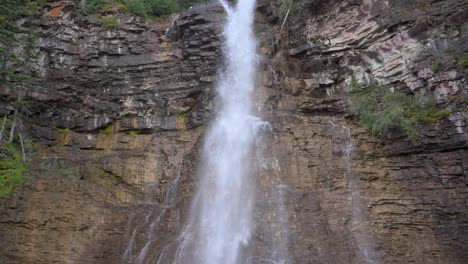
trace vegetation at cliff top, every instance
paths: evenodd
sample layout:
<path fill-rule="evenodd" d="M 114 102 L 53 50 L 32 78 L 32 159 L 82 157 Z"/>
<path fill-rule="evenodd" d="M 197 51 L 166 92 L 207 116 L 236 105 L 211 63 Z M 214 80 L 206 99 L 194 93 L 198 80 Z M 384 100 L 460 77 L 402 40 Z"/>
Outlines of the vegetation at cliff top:
<path fill-rule="evenodd" d="M 166 15 L 181 11 L 185 8 L 187 8 L 196 3 L 204 2 L 204 0 L 87 0 L 82 8 L 83 14 L 90 14 L 96 12 L 100 10 L 108 10 L 117 7 L 125 11 L 127 11 L 135 15 L 143 17 L 158 16 Z"/>
<path fill-rule="evenodd" d="M 280 13 L 284 16 L 287 12 L 288 10 L 291 12 L 295 13 L 305 11 L 312 11 L 316 9 L 320 6 L 321 2 L 321 0 L 282 0 L 281 3 L 280 9 Z"/>
<path fill-rule="evenodd" d="M 432 97 L 422 95 L 410 96 L 398 91 L 393 92 L 384 85 L 373 84 L 366 86 L 359 85 L 356 79 L 353 77 L 349 91 L 349 99 L 352 111 L 358 118 L 361 124 L 372 134 L 378 136 L 385 136 L 392 130 L 402 130 L 407 137 L 412 138 L 415 136 L 415 130 L 418 124 L 427 123 L 433 123 L 449 116 L 452 112 L 448 110 L 441 109 L 436 106 Z"/>

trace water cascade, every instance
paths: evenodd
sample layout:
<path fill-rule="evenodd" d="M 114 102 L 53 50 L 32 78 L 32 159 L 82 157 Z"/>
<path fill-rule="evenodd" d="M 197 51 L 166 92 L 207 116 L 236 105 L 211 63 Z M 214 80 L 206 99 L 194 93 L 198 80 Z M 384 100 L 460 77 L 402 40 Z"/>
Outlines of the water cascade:
<path fill-rule="evenodd" d="M 348 186 L 351 196 L 351 231 L 358 249 L 357 257 L 361 263 L 378 264 L 381 262 L 375 248 L 375 242 L 367 220 L 363 211 L 363 206 L 361 200 L 361 196 L 359 186 L 359 175 L 353 172 L 352 167 L 352 158 L 354 150 L 354 146 L 351 140 L 351 130 L 349 127 L 341 126 L 329 121 L 332 127 L 332 135 L 340 140 L 340 149 L 343 155 L 344 175 L 347 178 Z"/>
<path fill-rule="evenodd" d="M 234 6 L 225 1 L 220 0 L 226 11 L 228 16 L 224 31 L 226 42 L 225 54 L 226 58 L 225 71 L 221 74 L 218 86 L 219 99 L 217 113 L 212 125 L 206 135 L 202 161 L 199 171 L 200 176 L 198 190 L 193 199 L 190 217 L 185 228 L 181 234 L 179 247 L 176 254 L 176 263 L 230 264 L 239 263 L 245 256 L 244 252 L 251 239 L 253 228 L 253 209 L 255 197 L 255 180 L 252 176 L 252 157 L 257 133 L 268 124 L 253 116 L 252 95 L 255 85 L 255 77 L 257 65 L 256 44 L 253 31 L 255 0 L 241 0 Z"/>

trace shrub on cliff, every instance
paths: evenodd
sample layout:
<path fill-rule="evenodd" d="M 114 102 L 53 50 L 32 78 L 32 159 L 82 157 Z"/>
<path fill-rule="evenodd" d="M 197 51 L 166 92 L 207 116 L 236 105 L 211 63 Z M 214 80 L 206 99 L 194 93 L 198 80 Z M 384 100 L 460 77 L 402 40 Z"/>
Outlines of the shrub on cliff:
<path fill-rule="evenodd" d="M 192 5 L 196 3 L 203 2 L 203 0 L 87 0 L 82 8 L 84 14 L 90 14 L 95 12 L 101 10 L 109 9 L 110 7 L 117 6 L 135 15 L 143 17 L 154 16 L 159 16 L 166 15 L 181 11 L 183 8 L 187 8 Z"/>
<path fill-rule="evenodd" d="M 304 11 L 315 11 L 320 6 L 321 2 L 321 0 L 282 0 L 281 2 L 280 11 L 282 15 L 285 15 L 288 10 L 290 10 L 290 12 L 296 13 Z"/>
<path fill-rule="evenodd" d="M 174 0 L 124 0 L 124 4 L 127 6 L 128 10 L 136 15 L 143 17 L 152 16 L 158 16 L 170 14 L 179 11 L 180 7 L 178 3 Z"/>
<path fill-rule="evenodd" d="M 378 136 L 384 136 L 393 129 L 399 130 L 403 131 L 406 136 L 410 138 L 414 137 L 417 125 L 423 123 L 432 123 L 447 117 L 451 114 L 451 111 L 437 108 L 432 97 L 422 95 L 410 96 L 398 91 L 393 92 L 384 85 L 373 84 L 366 86 L 359 85 L 356 79 L 353 77 L 349 91 L 349 99 L 352 111 L 357 117 L 362 125 L 372 134 Z"/>
<path fill-rule="evenodd" d="M 205 0 L 179 0 L 177 1 L 182 8 L 188 8 L 193 5 L 198 3 L 205 2 L 207 1 Z M 234 0 L 230 0 L 228 1 L 232 1 Z"/>

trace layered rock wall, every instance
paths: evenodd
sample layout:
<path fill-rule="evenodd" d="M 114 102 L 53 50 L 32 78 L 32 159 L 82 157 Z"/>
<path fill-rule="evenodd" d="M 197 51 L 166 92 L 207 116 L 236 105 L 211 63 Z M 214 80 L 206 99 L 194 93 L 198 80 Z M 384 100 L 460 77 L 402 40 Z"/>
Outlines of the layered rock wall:
<path fill-rule="evenodd" d="M 12 196 L 2 200 L 0 227 L 2 252 L 0 263 L 132 263 L 138 258 L 153 262 L 166 244 L 160 241 L 171 241 L 178 231 L 186 210 L 179 210 L 190 200 L 190 193 L 183 195 L 184 189 L 178 186 L 179 181 L 192 177 L 198 151 L 197 143 L 212 110 L 213 85 L 221 59 L 219 32 L 224 18 L 223 10 L 218 6 L 200 6 L 180 16 L 176 26 L 172 22 L 174 17 L 150 22 L 139 18 L 116 13 L 118 28 L 104 28 L 100 14 L 83 17 L 70 1 L 58 1 L 45 7 L 41 18 L 37 21 L 40 33 L 38 59 L 35 67 L 40 77 L 27 84 L 25 99 L 30 102 L 31 115 L 27 121 L 33 142 L 31 169 L 26 183 Z M 16 98 L 18 91 L 2 86 L 3 99 Z"/>
<path fill-rule="evenodd" d="M 288 255 L 291 263 L 467 263 L 468 236 L 467 81 L 463 61 L 467 53 L 468 25 L 465 1 L 331 1 L 324 1 L 314 10 L 292 11 L 281 32 L 280 1 L 258 1 L 256 30 L 259 41 L 260 67 L 257 94 L 259 114 L 272 125 L 273 132 L 265 138 L 267 157 L 273 166 L 258 178 L 259 189 L 257 219 L 258 226 L 253 243 L 256 254 L 265 260 L 274 255 L 272 248 L 281 247 L 281 256 Z M 138 18 L 118 14 L 118 28 L 104 29 L 99 15 L 82 17 L 68 1 L 48 5 L 40 22 L 39 57 L 36 68 L 41 77 L 28 85 L 27 99 L 32 102 L 31 136 L 35 141 L 29 180 L 11 196 L 0 201 L 0 263 L 159 263 L 171 263 L 195 187 L 196 166 L 203 134 L 215 108 L 214 104 L 216 75 L 222 64 L 222 35 L 223 9 L 215 2 L 195 7 L 177 17 L 149 22 Z M 417 139 L 410 141 L 397 131 L 382 139 L 370 136 L 350 113 L 346 90 L 353 75 L 362 83 L 375 81 L 409 94 L 433 94 L 439 104 L 453 112 L 447 119 L 419 127 Z M 3 98 L 16 97 L 14 89 L 2 88 Z"/>
<path fill-rule="evenodd" d="M 274 144 L 282 146 L 278 153 L 284 181 L 288 188 L 288 204 L 290 235 L 290 251 L 296 263 L 466 263 L 466 210 L 467 188 L 466 184 L 467 108 L 460 98 L 466 98 L 467 69 L 460 64 L 461 57 L 466 56 L 467 27 L 466 12 L 467 4 L 462 1 L 323 1 L 313 15 L 303 10 L 291 14 L 280 33 L 283 18 L 277 18 L 279 3 L 261 2 L 259 10 L 264 16 L 262 21 L 267 33 L 259 33 L 264 57 L 263 84 L 268 95 L 267 105 L 270 110 L 267 115 L 275 130 Z M 362 83 L 377 82 L 386 84 L 388 88 L 411 94 L 432 94 L 441 106 L 454 111 L 448 119 L 419 127 L 417 139 L 409 140 L 396 131 L 383 139 L 372 138 L 349 114 L 347 92 L 351 77 L 355 77 Z"/>

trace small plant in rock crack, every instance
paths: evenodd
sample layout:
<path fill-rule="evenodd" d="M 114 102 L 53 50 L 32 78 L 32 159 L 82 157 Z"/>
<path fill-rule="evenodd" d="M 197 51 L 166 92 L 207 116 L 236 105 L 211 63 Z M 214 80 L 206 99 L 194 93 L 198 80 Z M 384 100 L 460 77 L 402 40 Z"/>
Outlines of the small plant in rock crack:
<path fill-rule="evenodd" d="M 106 180 L 109 180 L 111 184 L 115 184 L 114 185 L 118 183 L 118 178 L 114 175 L 109 172 L 105 171 L 104 169 L 100 169 L 98 174 L 99 178 Z"/>
<path fill-rule="evenodd" d="M 66 133 L 64 134 L 71 133 L 73 132 L 69 129 L 71 128 L 65 128 L 61 129 L 63 128 L 58 128 L 58 131 L 61 133 Z"/>
<path fill-rule="evenodd" d="M 424 123 L 434 123 L 449 116 L 452 111 L 437 107 L 432 97 L 424 95 L 411 96 L 399 91 L 392 92 L 389 88 L 384 85 L 375 84 L 365 85 L 360 85 L 354 77 L 350 85 L 348 93 L 351 110 L 357 117 L 362 125 L 372 134 L 378 136 L 386 136 L 391 130 L 400 130 L 409 138 L 414 138 L 417 126 Z"/>
<path fill-rule="evenodd" d="M 22 183 L 25 179 L 27 168 L 27 163 L 23 161 L 22 154 L 17 145 L 13 143 L 4 143 L 0 148 L 0 198 L 4 197 L 10 194 L 18 184 Z"/>
<path fill-rule="evenodd" d="M 133 136 L 137 136 L 139 133 L 139 131 L 135 130 L 130 130 L 128 133 L 128 135 Z"/>
<path fill-rule="evenodd" d="M 108 136 L 112 134 L 113 130 L 112 126 L 109 126 L 105 128 L 100 130 L 99 133 L 100 135 L 104 135 Z"/>
<path fill-rule="evenodd" d="M 103 16 L 101 22 L 102 22 L 102 26 L 106 29 L 117 28 L 119 25 L 117 17 L 116 17 L 112 15 L 105 15 L 107 16 Z"/>

